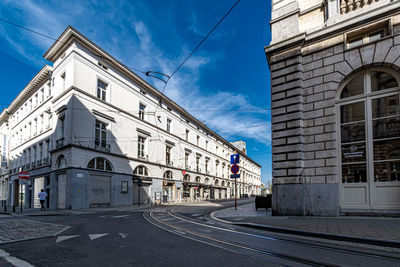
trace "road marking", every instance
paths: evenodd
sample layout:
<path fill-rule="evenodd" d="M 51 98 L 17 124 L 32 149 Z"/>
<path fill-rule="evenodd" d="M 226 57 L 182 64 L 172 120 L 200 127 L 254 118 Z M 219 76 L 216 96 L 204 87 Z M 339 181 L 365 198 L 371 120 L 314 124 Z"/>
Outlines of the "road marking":
<path fill-rule="evenodd" d="M 73 238 L 80 236 L 78 235 L 75 235 L 71 236 L 58 236 L 56 240 L 56 243 L 60 242 Z"/>
<path fill-rule="evenodd" d="M 118 233 L 122 238 L 126 238 L 128 234 L 126 233 Z"/>
<path fill-rule="evenodd" d="M 121 215 L 117 216 L 113 216 L 112 218 L 121 218 L 131 216 L 129 215 Z"/>
<path fill-rule="evenodd" d="M 110 233 L 107 233 L 103 234 L 89 234 L 90 241 L 91 240 L 92 240 L 105 236 L 109 234 Z"/>
<path fill-rule="evenodd" d="M 12 256 L 7 252 L 4 250 L 0 249 L 0 258 L 3 258 L 11 264 L 18 267 L 32 267 L 34 266 L 25 261 Z"/>

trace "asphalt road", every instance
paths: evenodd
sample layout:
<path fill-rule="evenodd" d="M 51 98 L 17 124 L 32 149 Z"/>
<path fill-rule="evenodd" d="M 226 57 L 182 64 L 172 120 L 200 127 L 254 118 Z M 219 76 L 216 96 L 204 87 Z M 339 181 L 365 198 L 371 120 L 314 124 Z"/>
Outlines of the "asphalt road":
<path fill-rule="evenodd" d="M 232 228 L 232 226 L 218 224 L 207 220 L 207 214 L 217 209 L 234 205 L 232 201 L 216 203 L 209 206 L 188 205 L 167 207 L 156 209 L 153 213 L 154 218 L 150 216 L 150 212 L 124 212 L 118 211 L 104 212 L 82 215 L 52 216 L 29 217 L 28 219 L 70 226 L 70 228 L 57 236 L 53 237 L 0 245 L 0 266 L 12 266 L 2 255 L 7 254 L 15 259 L 18 266 L 18 260 L 24 260 L 19 266 L 26 262 L 34 266 L 192 266 L 298 266 L 307 265 L 315 261 L 315 265 L 328 265 L 320 262 L 329 263 L 334 266 L 352 265 L 369 266 L 377 265 L 386 266 L 399 266 L 400 260 L 386 258 L 382 256 L 362 254 L 366 251 L 358 252 L 319 247 L 314 242 L 292 243 L 280 240 L 266 232 L 250 229 Z M 299 261 L 295 259 L 280 257 L 270 251 L 283 255 L 294 255 L 307 258 L 312 261 Z M 175 215 L 168 213 L 171 208 Z M 249 202 L 245 200 L 240 203 Z"/>

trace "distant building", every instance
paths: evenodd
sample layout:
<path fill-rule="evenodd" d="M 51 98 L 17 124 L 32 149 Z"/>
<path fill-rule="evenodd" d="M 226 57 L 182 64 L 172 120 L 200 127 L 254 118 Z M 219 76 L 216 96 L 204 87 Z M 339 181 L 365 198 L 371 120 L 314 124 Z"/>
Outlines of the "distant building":
<path fill-rule="evenodd" d="M 234 193 L 234 180 L 230 178 L 230 156 L 236 148 L 231 144 L 161 93 L 72 27 L 68 27 L 43 56 L 48 61 L 53 62 L 53 66 L 44 66 L 0 116 L 0 144 L 2 148 L 2 170 L 0 188 L 0 199 L 6 199 L 9 206 L 40 207 L 37 193 L 44 188 L 49 195 L 48 208 L 72 209 L 102 206 L 121 206 L 142 203 L 193 201 L 204 199 L 220 199 L 231 198 Z M 238 183 L 238 191 L 247 194 L 260 194 L 261 166 L 244 153 L 240 152 L 241 179 Z M 19 185 L 18 173 L 22 171 L 28 171 L 31 177 L 26 185 Z M 20 193 L 24 196 L 21 204 Z"/>
<path fill-rule="evenodd" d="M 244 152 L 242 153 L 247 154 L 246 149 L 246 142 L 242 141 L 234 141 L 236 142 L 231 142 L 238 150 L 239 151 Z"/>
<path fill-rule="evenodd" d="M 400 211 L 400 63 L 400 1 L 380 0 L 317 0 L 313 1 L 273 0 L 271 21 L 272 41 L 265 49 L 271 72 L 273 178 L 273 208 L 276 215 L 334 215 L 353 213 L 391 213 Z"/>

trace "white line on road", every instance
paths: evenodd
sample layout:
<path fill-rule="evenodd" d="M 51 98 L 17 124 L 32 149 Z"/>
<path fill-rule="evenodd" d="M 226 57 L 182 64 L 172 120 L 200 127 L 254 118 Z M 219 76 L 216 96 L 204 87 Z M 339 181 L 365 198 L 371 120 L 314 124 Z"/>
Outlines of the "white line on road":
<path fill-rule="evenodd" d="M 120 215 L 116 216 L 111 217 L 113 218 L 121 218 L 131 216 L 129 215 Z"/>
<path fill-rule="evenodd" d="M 71 236 L 58 236 L 56 240 L 56 243 L 60 242 L 73 238 L 80 236 L 78 235 L 75 235 Z"/>
<path fill-rule="evenodd" d="M 3 258 L 11 264 L 18 267 L 32 267 L 34 266 L 25 261 L 12 256 L 7 252 L 4 250 L 0 249 L 0 258 Z"/>
<path fill-rule="evenodd" d="M 126 238 L 128 234 L 126 233 L 118 233 L 122 238 Z"/>
<path fill-rule="evenodd" d="M 92 240 L 105 236 L 109 234 L 110 233 L 107 233 L 103 234 L 89 234 L 90 241 L 91 240 Z"/>

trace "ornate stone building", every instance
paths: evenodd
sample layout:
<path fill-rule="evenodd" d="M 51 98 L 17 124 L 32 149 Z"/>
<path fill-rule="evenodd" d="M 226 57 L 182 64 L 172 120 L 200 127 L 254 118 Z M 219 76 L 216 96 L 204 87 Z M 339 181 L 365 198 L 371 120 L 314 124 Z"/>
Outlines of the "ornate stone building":
<path fill-rule="evenodd" d="M 334 215 L 356 213 L 395 213 L 400 211 L 400 108 L 399 104 L 400 88 L 400 1 L 380 0 L 307 0 L 273 0 L 271 21 L 272 41 L 265 49 L 271 73 L 273 178 L 273 209 L 275 214 L 288 215 Z"/>

